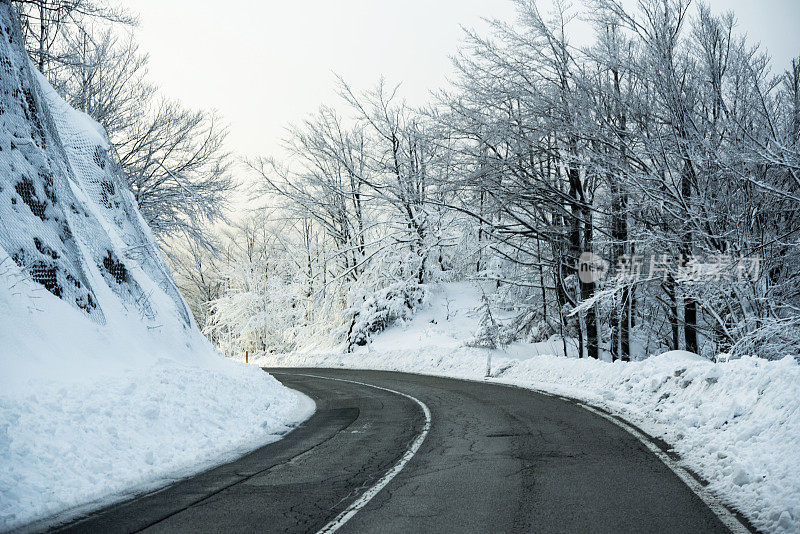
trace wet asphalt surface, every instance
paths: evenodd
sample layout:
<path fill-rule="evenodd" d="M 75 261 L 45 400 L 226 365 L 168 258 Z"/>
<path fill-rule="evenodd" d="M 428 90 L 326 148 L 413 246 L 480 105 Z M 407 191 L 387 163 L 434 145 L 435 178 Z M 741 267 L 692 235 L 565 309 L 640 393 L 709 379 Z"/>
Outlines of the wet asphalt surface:
<path fill-rule="evenodd" d="M 231 462 L 153 493 L 111 506 L 53 530 L 59 532 L 115 533 L 120 532 L 316 532 L 346 508 L 396 464 L 426 423 L 421 408 L 411 400 L 386 391 L 322 377 L 359 381 L 400 391 L 425 402 L 432 414 L 431 430 L 419 450 L 402 471 L 338 532 L 406 532 L 669 533 L 730 532 L 702 501 L 638 440 L 620 428 L 566 400 L 499 385 L 390 372 L 325 369 L 270 369 L 281 382 L 312 397 L 318 409 L 309 420 L 280 440 Z"/>

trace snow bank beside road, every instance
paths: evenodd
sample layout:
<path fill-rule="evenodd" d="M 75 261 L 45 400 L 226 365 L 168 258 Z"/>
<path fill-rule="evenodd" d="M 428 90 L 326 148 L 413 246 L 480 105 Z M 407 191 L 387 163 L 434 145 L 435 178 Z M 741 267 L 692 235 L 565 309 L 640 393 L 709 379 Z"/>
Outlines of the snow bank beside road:
<path fill-rule="evenodd" d="M 619 415 L 654 436 L 661 437 L 681 455 L 684 464 L 710 482 L 709 489 L 722 500 L 742 512 L 760 530 L 779 533 L 800 533 L 800 365 L 791 358 L 773 362 L 751 357 L 716 364 L 693 354 L 675 351 L 636 362 L 608 362 L 540 354 L 543 344 L 515 344 L 511 351 L 492 351 L 492 381 L 542 390 L 583 400 Z M 410 323 L 395 327 L 378 336 L 370 349 L 352 354 L 303 354 L 267 355 L 250 360 L 261 366 L 337 367 L 401 371 L 469 379 L 483 379 L 486 367 L 487 350 L 465 347 L 462 340 L 478 325 L 469 309 L 479 302 L 451 302 L 446 311 L 443 299 L 452 292 L 446 290 Z M 389 350 L 395 342 L 403 350 Z M 464 287 L 455 292 L 463 296 Z"/>
<path fill-rule="evenodd" d="M 126 313 L 125 307 L 108 298 L 105 302 L 106 325 L 96 325 L 68 304 L 54 297 L 18 271 L 0 248 L 0 358 L 0 532 L 59 513 L 64 518 L 74 515 L 77 507 L 98 506 L 144 490 L 152 489 L 229 460 L 274 440 L 314 413 L 314 401 L 289 389 L 259 369 L 223 359 L 197 330 L 161 315 L 162 324 L 155 329 Z"/>
<path fill-rule="evenodd" d="M 313 401 L 290 392 L 273 378 L 262 371 L 238 365 L 216 370 L 201 369 L 169 360 L 156 361 L 152 366 L 67 384 L 54 380 L 30 380 L 23 384 L 26 390 L 15 395 L 0 394 L 0 531 L 63 512 L 67 518 L 74 507 L 95 507 L 143 491 L 163 486 L 173 481 L 236 458 L 253 449 L 276 440 L 314 411 Z"/>
<path fill-rule="evenodd" d="M 163 324 L 156 329 L 136 320 L 111 300 L 105 300 L 106 325 L 96 325 L 68 304 L 53 297 L 13 267 L 4 251 L 0 251 L 0 309 L 0 486 L 0 531 L 58 514 L 65 518 L 75 514 L 77 508 L 95 507 L 141 491 L 155 488 L 239 456 L 250 450 L 273 441 L 314 412 L 313 400 L 288 389 L 260 369 L 223 359 L 197 331 L 162 316 Z"/>
<path fill-rule="evenodd" d="M 723 500 L 744 513 L 757 528 L 776 533 L 800 532 L 800 367 L 794 360 L 768 361 L 750 358 L 715 364 L 703 359 L 677 354 L 667 354 L 632 363 L 613 363 L 543 355 L 520 361 L 494 351 L 492 381 L 542 390 L 583 400 L 622 416 L 652 435 L 663 438 L 681 455 L 685 464 L 710 482 L 709 489 Z M 336 367 L 389 370 L 482 380 L 486 363 L 486 350 L 466 348 L 427 349 L 355 354 L 296 354 L 263 356 L 256 359 L 255 364 L 266 366 Z"/>

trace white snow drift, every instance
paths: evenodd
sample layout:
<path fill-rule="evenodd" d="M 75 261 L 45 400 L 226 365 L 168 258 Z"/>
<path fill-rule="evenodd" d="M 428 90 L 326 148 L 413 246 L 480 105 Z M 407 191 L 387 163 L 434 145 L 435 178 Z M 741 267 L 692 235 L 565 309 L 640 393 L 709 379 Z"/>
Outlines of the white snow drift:
<path fill-rule="evenodd" d="M 314 411 L 311 400 L 286 388 L 260 370 L 223 359 L 199 333 L 111 155 L 108 141 L 101 127 L 66 104 L 29 63 L 14 13 L 7 3 L 0 3 L 0 531 L 58 514 L 61 518 L 133 492 L 148 489 L 224 461 L 273 440 Z"/>
<path fill-rule="evenodd" d="M 715 363 L 690 353 L 675 351 L 629 363 L 563 357 L 562 343 L 552 340 L 535 344 L 516 343 L 506 350 L 492 351 L 492 381 L 532 388 L 580 399 L 620 415 L 652 435 L 663 438 L 681 455 L 683 463 L 710 482 L 709 489 L 725 502 L 743 512 L 757 528 L 776 533 L 800 532 L 800 366 L 792 357 L 773 362 L 753 357 Z M 479 327 L 474 309 L 480 304 L 480 292 L 464 284 L 452 284 L 438 290 L 427 306 L 409 322 L 393 327 L 376 337 L 370 348 L 351 354 L 305 354 L 263 355 L 254 361 L 262 365 L 336 367 L 393 370 L 471 379 L 484 379 L 488 350 L 466 347 L 465 343 Z M 546 354 L 561 350 L 561 356 Z"/>

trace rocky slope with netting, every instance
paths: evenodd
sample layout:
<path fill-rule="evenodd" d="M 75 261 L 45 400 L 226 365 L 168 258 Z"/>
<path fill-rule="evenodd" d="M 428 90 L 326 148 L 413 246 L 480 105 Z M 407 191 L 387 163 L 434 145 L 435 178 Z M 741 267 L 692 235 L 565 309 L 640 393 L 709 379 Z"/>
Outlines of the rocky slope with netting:
<path fill-rule="evenodd" d="M 0 89 L 0 213 L 3 223 L 0 233 L 0 246 L 15 265 L 7 266 L 29 277 L 51 294 L 79 310 L 96 323 L 106 324 L 104 294 L 154 325 L 158 323 L 166 313 L 189 328 L 191 317 L 172 280 L 149 231 L 136 210 L 134 200 L 114 159 L 110 143 L 101 128 L 84 114 L 69 107 L 55 92 L 41 75 L 30 67 L 19 30 L 5 15 L 0 27 L 0 70 L 3 74 Z"/>
<path fill-rule="evenodd" d="M 0 531 L 26 525 L 38 528 L 216 465 L 278 438 L 313 411 L 313 403 L 258 369 L 225 360 L 199 332 L 125 181 L 105 132 L 94 120 L 67 105 L 29 61 L 14 11 L 5 0 L 0 2 Z"/>

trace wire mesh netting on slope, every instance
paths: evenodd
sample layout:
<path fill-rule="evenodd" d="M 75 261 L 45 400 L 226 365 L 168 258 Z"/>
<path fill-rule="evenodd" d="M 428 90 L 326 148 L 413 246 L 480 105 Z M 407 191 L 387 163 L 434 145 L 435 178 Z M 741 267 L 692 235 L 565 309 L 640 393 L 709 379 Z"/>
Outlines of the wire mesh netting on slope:
<path fill-rule="evenodd" d="M 100 126 L 84 114 L 69 107 L 38 71 L 33 68 L 24 50 L 20 31 L 9 5 L 0 2 L 3 18 L 11 23 L 0 25 L 0 222 L 0 246 L 5 254 L 0 257 L 0 269 L 17 271 L 18 276 L 29 277 L 50 293 L 86 314 L 96 323 L 105 324 L 104 295 L 120 302 L 129 311 L 136 312 L 144 321 L 158 322 L 156 309 L 168 306 L 187 326 L 192 324 L 191 316 L 166 267 L 151 233 L 139 214 L 120 168 L 113 157 L 107 136 Z"/>

